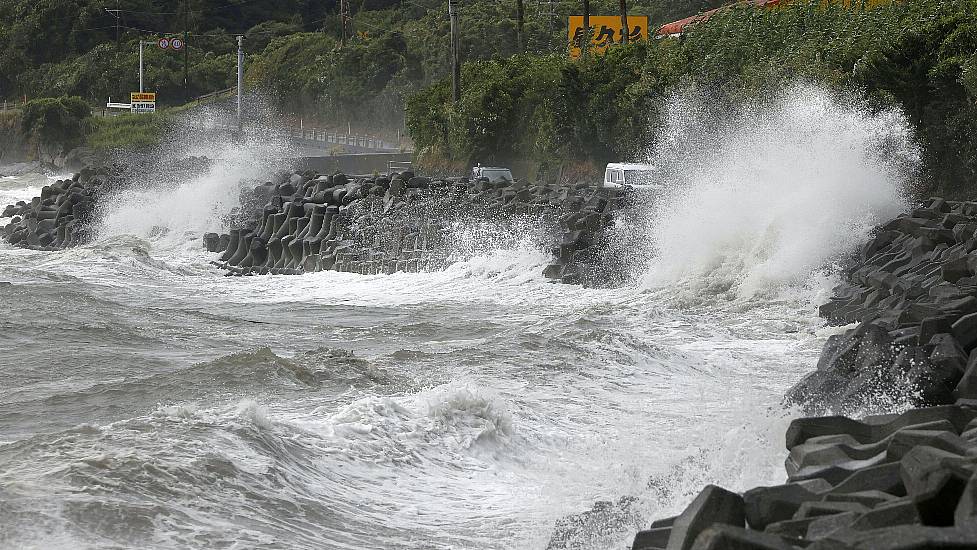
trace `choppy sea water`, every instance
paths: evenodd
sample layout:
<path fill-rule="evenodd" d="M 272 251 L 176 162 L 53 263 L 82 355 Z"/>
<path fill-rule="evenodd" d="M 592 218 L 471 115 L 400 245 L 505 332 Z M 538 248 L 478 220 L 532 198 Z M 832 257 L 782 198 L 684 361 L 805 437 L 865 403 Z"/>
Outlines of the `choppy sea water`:
<path fill-rule="evenodd" d="M 863 239 L 873 224 L 899 210 L 902 199 L 894 167 L 872 152 L 874 132 L 900 133 L 894 120 L 839 105 L 816 91 L 801 90 L 772 113 L 738 119 L 724 137 L 672 183 L 685 191 L 662 199 L 620 231 L 647 239 L 647 267 L 624 289 L 592 289 L 552 284 L 541 276 L 549 256 L 527 242 L 479 251 L 442 272 L 369 276 L 329 272 L 294 276 L 224 277 L 200 246 L 200 233 L 216 228 L 254 159 L 242 154 L 195 178 L 140 190 L 105 206 L 95 243 L 59 253 L 0 248 L 0 548 L 546 548 L 625 548 L 638 526 L 681 510 L 706 482 L 736 490 L 783 481 L 783 433 L 792 415 L 779 404 L 785 390 L 814 366 L 827 330 L 816 316 L 816 306 L 832 282 L 832 261 Z M 37 196 L 47 177 L 34 174 L 0 180 L 0 203 Z M 779 145 L 752 164 L 734 156 L 745 147 L 776 140 Z M 581 521 L 570 518 L 604 500 L 612 512 Z"/>

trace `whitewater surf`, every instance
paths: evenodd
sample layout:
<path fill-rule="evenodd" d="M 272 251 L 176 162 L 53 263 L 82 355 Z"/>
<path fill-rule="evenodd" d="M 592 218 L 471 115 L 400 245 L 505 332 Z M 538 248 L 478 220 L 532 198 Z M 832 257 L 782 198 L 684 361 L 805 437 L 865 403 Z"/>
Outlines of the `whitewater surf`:
<path fill-rule="evenodd" d="M 674 100 L 672 121 L 651 156 L 662 168 L 673 192 L 617 230 L 635 256 L 633 282 L 620 289 L 598 289 L 550 284 L 541 274 L 549 259 L 528 227 L 526 239 L 485 247 L 487 228 L 455 227 L 457 244 L 466 256 L 443 271 L 370 276 L 326 271 L 296 276 L 223 277 L 200 246 L 202 232 L 220 230 L 242 187 L 277 168 L 269 155 L 248 150 L 208 151 L 222 159 L 201 175 L 181 181 L 153 181 L 102 206 L 95 242 L 59 253 L 0 248 L 0 376 L 0 546 L 14 548 L 152 547 L 319 548 L 622 548 L 649 518 L 675 514 L 708 482 L 736 489 L 782 482 L 782 435 L 793 413 L 780 405 L 785 390 L 813 366 L 829 333 L 815 309 L 833 278 L 832 265 L 865 239 L 872 225 L 900 210 L 915 153 L 901 116 L 870 111 L 811 88 L 799 88 L 768 104 L 706 123 L 689 116 L 688 100 Z M 0 181 L 5 201 L 30 200 L 44 183 L 35 176 Z"/>

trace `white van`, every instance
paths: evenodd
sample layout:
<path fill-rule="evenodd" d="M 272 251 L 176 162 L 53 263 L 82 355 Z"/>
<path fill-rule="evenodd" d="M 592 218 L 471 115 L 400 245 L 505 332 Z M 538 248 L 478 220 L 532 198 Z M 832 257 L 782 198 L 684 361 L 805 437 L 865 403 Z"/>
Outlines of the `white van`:
<path fill-rule="evenodd" d="M 661 185 L 655 182 L 655 176 L 656 166 L 646 164 L 624 163 L 610 163 L 606 166 L 603 186 L 606 188 L 618 188 L 628 186 L 628 187 L 660 189 Z"/>
<path fill-rule="evenodd" d="M 514 178 L 510 169 L 502 167 L 494 167 L 482 166 L 479 164 L 472 168 L 472 179 L 476 180 L 480 178 L 485 178 L 494 183 L 506 181 L 509 182 L 513 182 Z"/>

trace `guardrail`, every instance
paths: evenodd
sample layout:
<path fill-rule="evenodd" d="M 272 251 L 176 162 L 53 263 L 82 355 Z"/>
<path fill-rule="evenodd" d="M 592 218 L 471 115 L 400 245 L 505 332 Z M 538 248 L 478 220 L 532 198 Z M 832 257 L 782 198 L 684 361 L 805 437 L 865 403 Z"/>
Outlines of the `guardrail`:
<path fill-rule="evenodd" d="M 410 161 L 387 161 L 387 173 L 389 174 L 395 171 L 401 172 L 405 171 L 409 171 L 413 170 L 413 163 Z"/>
<path fill-rule="evenodd" d="M 232 87 L 222 90 L 216 91 L 196 97 L 190 100 L 189 103 L 193 103 L 200 102 L 210 99 L 218 97 L 222 95 L 230 93 L 235 91 L 237 87 Z"/>
<path fill-rule="evenodd" d="M 290 133 L 291 137 L 311 141 L 315 141 L 328 144 L 356 146 L 361 148 L 383 150 L 399 150 L 399 145 L 381 139 L 373 136 L 366 135 L 350 134 L 312 128 L 292 128 Z"/>

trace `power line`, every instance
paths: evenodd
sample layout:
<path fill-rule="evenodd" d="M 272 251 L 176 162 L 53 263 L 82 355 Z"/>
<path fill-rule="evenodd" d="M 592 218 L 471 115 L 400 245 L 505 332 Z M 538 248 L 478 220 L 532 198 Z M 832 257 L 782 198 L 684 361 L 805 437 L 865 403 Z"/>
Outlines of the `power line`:
<path fill-rule="evenodd" d="M 153 34 L 169 36 L 174 35 L 178 35 L 182 34 L 182 31 L 173 32 L 150 30 L 152 29 L 145 29 L 123 25 L 121 25 L 120 28 Z"/>
<path fill-rule="evenodd" d="M 111 29 L 115 29 L 116 28 L 115 24 L 103 27 L 97 27 L 79 28 L 75 27 L 70 29 L 69 32 L 84 31 L 91 31 Z"/>
<path fill-rule="evenodd" d="M 261 0 L 243 0 L 242 2 L 234 3 L 229 3 L 222 6 L 218 6 L 204 9 L 200 11 L 207 11 L 205 10 L 216 11 L 237 7 L 256 2 Z"/>
<path fill-rule="evenodd" d="M 131 14 L 148 15 L 176 15 L 182 12 L 154 12 L 135 10 L 117 9 L 107 10 L 108 11 L 119 12 Z"/>
<path fill-rule="evenodd" d="M 435 7 L 426 6 L 412 0 L 402 0 L 405 2 L 414 6 L 426 9 L 429 11 L 434 11 L 443 9 L 443 6 L 440 5 Z"/>
<path fill-rule="evenodd" d="M 276 35 L 281 32 L 276 30 L 252 31 L 247 30 L 237 31 L 222 29 L 212 29 L 212 30 L 193 33 L 196 38 L 220 38 L 238 35 L 252 36 L 269 35 Z M 177 36 L 182 35 L 183 31 L 170 31 L 149 29 L 127 25 L 118 25 L 118 28 L 133 31 L 165 36 Z M 377 31 L 396 35 L 405 36 L 401 31 L 375 25 L 358 19 L 355 24 Z M 303 25 L 311 25 L 324 22 L 336 17 L 336 15 L 330 15 L 319 19 L 303 22 Z M 237 4 L 229 4 L 211 9 L 221 9 L 238 6 L 255 2 L 260 0 L 247 0 Z M 432 11 L 441 8 L 432 8 L 410 0 L 404 0 L 408 3 Z M 84 30 L 96 30 L 116 28 L 117 24 L 110 26 Z M 113 12 L 122 12 L 133 13 L 126 10 L 106 10 Z M 157 12 L 161 14 L 168 14 L 177 12 Z M 352 24 L 353 17 L 349 17 Z M 457 12 L 462 10 L 456 7 Z"/>
<path fill-rule="evenodd" d="M 188 10 L 192 13 L 201 14 L 208 11 L 219 11 L 243 6 L 264 0 L 246 0 L 236 3 L 230 3 L 219 6 L 211 7 L 206 7 L 196 10 Z M 120 12 L 129 14 L 150 15 L 179 15 L 184 12 L 156 11 L 151 11 L 124 9 L 115 9 L 109 11 Z"/>
<path fill-rule="evenodd" d="M 359 26 L 365 26 L 369 28 L 374 29 L 378 31 L 385 32 L 396 35 L 405 36 L 402 32 L 399 31 L 377 26 L 363 21 L 358 21 L 357 24 Z"/>
<path fill-rule="evenodd" d="M 223 29 L 212 29 L 214 30 L 199 32 L 194 35 L 197 36 L 220 36 L 225 34 L 228 35 L 253 35 L 278 34 L 279 31 L 274 30 L 256 31 L 251 32 L 250 29 L 245 31 L 236 32 Z M 321 19 L 304 22 L 305 25 L 309 25 L 326 21 L 334 17 L 335 16 L 330 16 Z"/>

